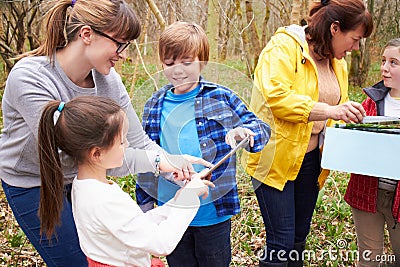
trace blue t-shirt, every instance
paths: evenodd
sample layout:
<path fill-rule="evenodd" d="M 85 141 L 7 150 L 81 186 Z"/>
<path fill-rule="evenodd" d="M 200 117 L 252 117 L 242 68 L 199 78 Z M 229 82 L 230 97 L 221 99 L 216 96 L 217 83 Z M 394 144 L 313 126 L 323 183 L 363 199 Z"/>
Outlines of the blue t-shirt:
<path fill-rule="evenodd" d="M 176 95 L 170 90 L 166 92 L 161 113 L 160 142 L 161 147 L 171 154 L 187 154 L 198 157 L 202 157 L 196 125 L 194 103 L 196 95 L 199 93 L 200 88 L 199 86 L 189 92 L 184 94 Z M 212 201 L 211 194 L 205 199 L 200 198 L 201 205 L 195 217 L 190 225 L 193 226 L 204 226 L 217 224 L 231 218 L 231 215 L 218 217 L 215 207 Z M 160 176 L 158 183 L 158 204 L 161 205 L 173 198 L 176 192 L 180 187 L 176 184 Z M 197 173 L 205 167 L 202 165 L 193 165 Z"/>

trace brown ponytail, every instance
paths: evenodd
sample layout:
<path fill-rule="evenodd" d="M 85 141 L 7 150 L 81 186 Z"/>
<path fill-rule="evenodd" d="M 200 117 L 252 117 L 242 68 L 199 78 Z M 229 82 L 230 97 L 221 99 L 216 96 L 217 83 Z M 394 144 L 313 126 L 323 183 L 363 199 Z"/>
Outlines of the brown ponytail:
<path fill-rule="evenodd" d="M 57 147 L 55 139 L 55 128 L 53 120 L 53 116 L 59 105 L 60 101 L 51 101 L 44 109 L 39 125 L 38 132 L 38 149 L 40 161 L 41 188 L 40 191 L 39 216 L 41 223 L 41 227 L 40 232 L 45 234 L 49 240 L 52 235 L 55 227 L 60 224 L 60 216 L 63 204 L 63 195 L 64 179 Z"/>
<path fill-rule="evenodd" d="M 116 139 L 121 134 L 125 114 L 118 104 L 108 98 L 97 96 L 81 96 L 75 98 L 66 104 L 61 111 L 57 111 L 61 101 L 51 101 L 45 106 L 39 123 L 38 134 L 38 147 L 40 164 L 41 190 L 39 208 L 39 216 L 41 223 L 41 234 L 45 234 L 48 239 L 53 235 L 55 227 L 61 224 L 60 220 L 63 204 L 64 177 L 59 156 L 59 150 L 64 152 L 79 164 L 88 163 L 87 159 L 88 153 L 93 147 L 100 147 L 106 149 L 113 145 Z M 54 121 L 54 114 L 60 112 L 56 124 Z"/>

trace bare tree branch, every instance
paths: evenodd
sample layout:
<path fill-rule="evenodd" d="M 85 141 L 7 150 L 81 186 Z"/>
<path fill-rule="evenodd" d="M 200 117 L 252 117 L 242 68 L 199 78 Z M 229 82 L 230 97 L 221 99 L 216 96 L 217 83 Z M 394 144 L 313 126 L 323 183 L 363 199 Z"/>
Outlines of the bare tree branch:
<path fill-rule="evenodd" d="M 156 4 L 155 4 L 153 0 L 146 0 L 146 1 L 156 18 L 162 31 L 165 29 L 166 24 L 164 19 Z"/>

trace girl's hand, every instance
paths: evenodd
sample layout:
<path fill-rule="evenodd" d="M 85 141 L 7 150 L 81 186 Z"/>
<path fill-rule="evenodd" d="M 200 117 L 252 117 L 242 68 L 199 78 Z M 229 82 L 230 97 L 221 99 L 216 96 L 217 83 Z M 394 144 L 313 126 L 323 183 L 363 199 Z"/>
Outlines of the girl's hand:
<path fill-rule="evenodd" d="M 198 196 L 202 196 L 203 199 L 207 198 L 209 194 L 209 187 L 215 187 L 215 185 L 210 181 L 201 179 L 201 173 L 197 173 L 193 175 L 190 181 L 186 184 L 184 188 L 188 189 L 195 190 Z"/>
<path fill-rule="evenodd" d="M 213 165 L 209 162 L 204 160 L 204 159 L 188 155 L 176 155 L 164 153 L 164 154 L 160 155 L 160 161 L 159 165 L 160 171 L 167 172 L 172 172 L 174 175 L 174 179 L 179 180 L 191 180 L 192 175 L 196 173 L 193 168 L 192 164 L 199 164 L 203 165 L 207 167 L 211 167 Z"/>

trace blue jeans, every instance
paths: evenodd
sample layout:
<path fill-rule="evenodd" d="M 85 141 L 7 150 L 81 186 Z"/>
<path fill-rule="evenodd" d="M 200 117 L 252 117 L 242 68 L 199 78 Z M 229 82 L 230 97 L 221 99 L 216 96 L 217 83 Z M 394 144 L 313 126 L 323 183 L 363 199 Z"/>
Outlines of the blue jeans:
<path fill-rule="evenodd" d="M 230 265 L 231 257 L 230 232 L 231 232 L 231 220 L 230 219 L 218 224 L 207 226 L 195 227 L 189 226 L 175 249 L 167 258 L 167 260 L 169 267 L 227 267 Z"/>
<path fill-rule="evenodd" d="M 56 234 L 52 236 L 51 241 L 47 240 L 45 235 L 40 235 L 40 221 L 38 216 L 38 212 L 40 193 L 40 187 L 28 188 L 23 188 L 11 186 L 2 181 L 2 186 L 9 204 L 18 223 L 32 244 L 49 267 L 79 267 L 88 266 L 86 258 L 80 248 L 76 227 L 73 219 L 72 210 L 70 199 L 71 185 L 66 186 L 65 192 L 67 197 L 64 198 L 64 205 L 61 216 L 61 225 L 55 229 Z"/>
<path fill-rule="evenodd" d="M 319 149 L 314 150 L 306 153 L 300 170 L 297 177 L 294 181 L 288 181 L 282 191 L 274 188 L 262 183 L 255 179 L 252 179 L 253 185 L 264 223 L 266 232 L 266 246 L 263 257 L 260 259 L 264 262 L 271 262 L 275 263 L 288 261 L 290 258 L 289 252 L 294 249 L 296 243 L 306 242 L 305 241 L 310 229 L 310 225 L 318 194 L 319 188 L 317 183 L 320 170 Z"/>

